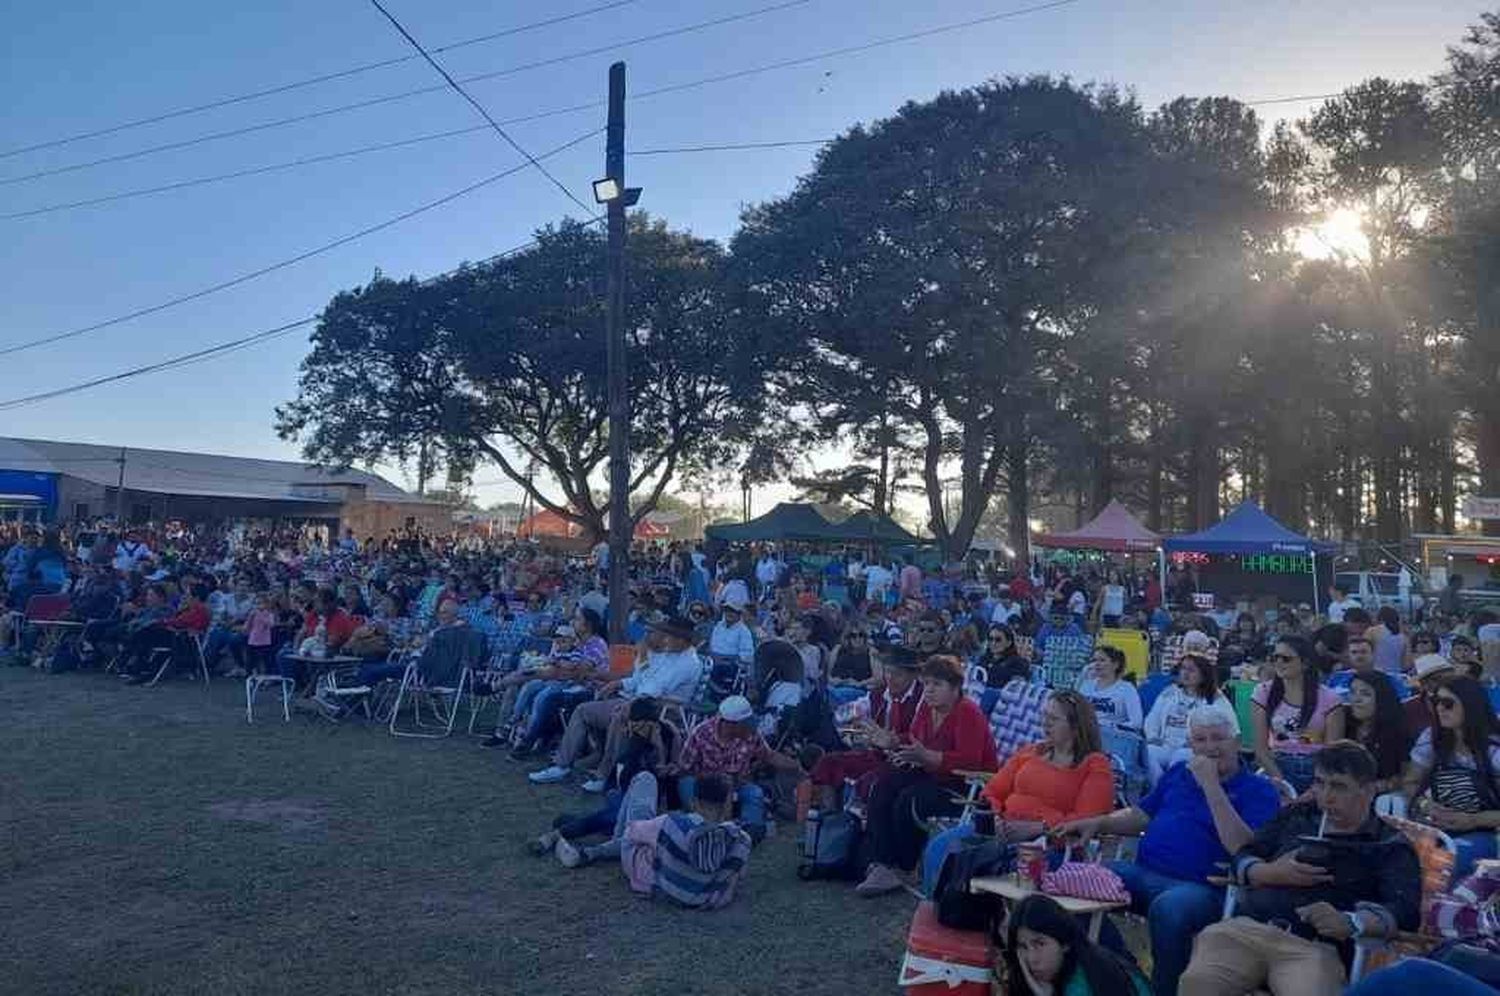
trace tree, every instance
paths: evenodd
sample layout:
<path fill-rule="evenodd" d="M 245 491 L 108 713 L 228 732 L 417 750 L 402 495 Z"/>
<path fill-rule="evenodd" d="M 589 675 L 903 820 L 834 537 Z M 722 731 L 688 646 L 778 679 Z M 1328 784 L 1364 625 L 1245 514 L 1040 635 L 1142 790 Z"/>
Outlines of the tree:
<path fill-rule="evenodd" d="M 748 210 L 731 249 L 750 321 L 795 343 L 781 381 L 791 402 L 807 404 L 823 415 L 844 406 L 843 423 L 867 426 L 873 400 L 915 438 L 931 530 L 948 557 L 964 553 L 999 481 L 1009 479 L 1013 536 L 1019 521 L 1018 550 L 1026 550 L 1026 472 L 1035 442 L 1035 420 L 1048 401 L 1041 371 L 1087 280 L 1087 269 L 1109 254 L 1112 239 L 1096 223 L 1100 212 L 1098 172 L 1133 141 L 1136 109 L 1114 94 L 1040 77 L 992 83 L 903 107 L 894 118 L 852 130 L 823 150 L 814 169 L 787 198 Z M 958 481 L 957 506 L 944 506 L 944 477 Z"/>
<path fill-rule="evenodd" d="M 308 460 L 335 465 L 403 458 L 425 445 L 438 448 L 448 462 L 466 469 L 491 460 L 540 506 L 580 525 L 591 540 L 605 534 L 607 505 L 593 490 L 607 467 L 608 439 L 605 372 L 603 236 L 590 227 L 566 224 L 541 231 L 532 249 L 430 282 L 377 278 L 365 287 L 337 295 L 320 317 L 311 352 L 302 365 L 298 398 L 277 410 L 278 430 L 285 438 L 301 440 Z M 636 215 L 631 218 L 626 327 L 630 382 L 633 524 L 650 511 L 679 471 L 698 463 L 723 461 L 745 439 L 762 395 L 763 360 L 745 324 L 728 321 L 721 288 L 723 253 L 719 246 Z M 563 500 L 551 500 L 523 469 L 528 459 L 553 478 Z"/>

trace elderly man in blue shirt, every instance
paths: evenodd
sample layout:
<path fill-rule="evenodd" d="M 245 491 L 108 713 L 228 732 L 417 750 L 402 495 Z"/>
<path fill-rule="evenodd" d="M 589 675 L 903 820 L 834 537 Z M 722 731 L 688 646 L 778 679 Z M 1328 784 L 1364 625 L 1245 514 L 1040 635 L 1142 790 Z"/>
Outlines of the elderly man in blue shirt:
<path fill-rule="evenodd" d="M 1147 917 L 1152 949 L 1152 987 L 1157 996 L 1174 996 L 1190 958 L 1196 933 L 1219 918 L 1224 903 L 1224 891 L 1207 883 L 1208 876 L 1223 873 L 1222 864 L 1253 839 L 1254 831 L 1277 815 L 1280 797 L 1270 780 L 1246 770 L 1240 763 L 1237 738 L 1226 715 L 1203 706 L 1188 714 L 1191 759 L 1169 768 L 1153 790 L 1132 807 L 1063 825 L 1060 830 L 1086 840 L 1098 834 L 1141 835 L 1135 862 L 1111 862 L 1132 897 L 1131 911 Z M 1104 942 L 1124 948 L 1112 927 Z"/>

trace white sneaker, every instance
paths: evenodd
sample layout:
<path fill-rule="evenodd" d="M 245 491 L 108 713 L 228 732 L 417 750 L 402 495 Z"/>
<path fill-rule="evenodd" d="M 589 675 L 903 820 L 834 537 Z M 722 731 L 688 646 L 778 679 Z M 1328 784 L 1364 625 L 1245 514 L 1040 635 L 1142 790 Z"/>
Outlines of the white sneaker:
<path fill-rule="evenodd" d="M 529 781 L 535 784 L 549 784 L 563 781 L 571 775 L 571 769 L 553 765 L 528 775 Z"/>
<path fill-rule="evenodd" d="M 578 848 L 564 838 L 559 836 L 554 847 L 554 855 L 563 866 L 569 868 L 578 868 L 583 862 L 583 858 Z"/>
<path fill-rule="evenodd" d="M 605 790 L 606 782 L 604 779 L 595 777 L 584 782 L 581 787 L 583 791 L 594 794 L 601 793 Z"/>

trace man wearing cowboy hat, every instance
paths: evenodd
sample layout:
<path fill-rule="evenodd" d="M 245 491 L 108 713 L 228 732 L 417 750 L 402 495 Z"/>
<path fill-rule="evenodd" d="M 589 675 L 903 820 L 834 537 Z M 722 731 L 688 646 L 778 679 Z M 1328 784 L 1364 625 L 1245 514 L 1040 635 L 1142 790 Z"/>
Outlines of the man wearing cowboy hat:
<path fill-rule="evenodd" d="M 702 669 L 700 659 L 692 644 L 693 627 L 690 621 L 677 614 L 650 624 L 650 630 L 658 636 L 659 644 L 629 676 L 606 683 L 599 689 L 595 701 L 582 704 L 573 711 L 552 765 L 528 776 L 533 783 L 544 784 L 565 780 L 593 734 L 605 741 L 605 757 L 599 768 L 605 771 L 611 763 L 611 730 L 624 713 L 629 700 L 642 695 L 679 702 L 690 700 L 696 692 Z"/>

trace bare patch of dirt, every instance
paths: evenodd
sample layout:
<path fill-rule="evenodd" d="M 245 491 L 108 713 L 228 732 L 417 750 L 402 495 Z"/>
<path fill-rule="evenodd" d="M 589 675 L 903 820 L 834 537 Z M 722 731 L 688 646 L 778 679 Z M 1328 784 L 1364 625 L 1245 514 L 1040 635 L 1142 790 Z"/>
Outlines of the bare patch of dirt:
<path fill-rule="evenodd" d="M 220 802 L 209 806 L 210 813 L 218 818 L 231 821 L 246 822 L 269 826 L 288 832 L 295 833 L 321 830 L 325 822 L 318 806 L 314 803 L 292 799 L 245 799 Z"/>

